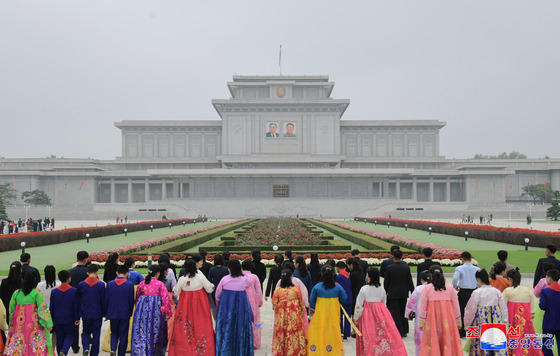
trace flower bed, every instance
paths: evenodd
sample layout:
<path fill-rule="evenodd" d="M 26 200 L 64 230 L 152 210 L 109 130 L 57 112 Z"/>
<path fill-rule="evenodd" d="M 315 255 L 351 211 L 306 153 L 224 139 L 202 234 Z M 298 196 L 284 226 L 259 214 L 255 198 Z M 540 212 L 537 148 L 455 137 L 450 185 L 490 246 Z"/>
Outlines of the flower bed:
<path fill-rule="evenodd" d="M 178 226 L 184 224 L 192 224 L 198 222 L 206 221 L 206 218 L 199 219 L 180 219 L 151 221 L 96 227 L 90 227 L 74 228 L 51 231 L 33 232 L 25 232 L 14 234 L 4 235 L 0 235 L 0 251 L 16 250 L 21 248 L 21 242 L 26 242 L 27 247 L 35 247 L 63 243 L 87 238 L 86 234 L 93 238 L 122 234 L 126 227 L 129 233 L 146 230 L 152 228 L 162 228 L 170 226 Z"/>
<path fill-rule="evenodd" d="M 549 244 L 554 244 L 560 247 L 560 233 L 556 232 L 548 232 L 529 229 L 515 228 L 497 227 L 489 225 L 457 224 L 441 222 L 396 219 L 376 218 L 367 218 L 355 217 L 354 220 L 385 225 L 389 222 L 392 226 L 403 227 L 408 224 L 408 228 L 428 231 L 429 227 L 432 227 L 432 232 L 444 234 L 464 237 L 467 230 L 468 232 L 468 238 L 472 238 L 491 241 L 520 245 L 525 245 L 524 239 L 529 237 L 529 246 L 538 247 L 544 247 Z"/>
<path fill-rule="evenodd" d="M 299 219 L 293 218 L 267 218 L 258 221 L 249 229 L 240 232 L 235 241 L 235 246 L 241 246 L 245 247 L 282 245 L 286 246 L 309 245 L 320 245 L 322 241 L 319 233 L 313 233 L 308 231 L 311 230 L 303 226 Z"/>

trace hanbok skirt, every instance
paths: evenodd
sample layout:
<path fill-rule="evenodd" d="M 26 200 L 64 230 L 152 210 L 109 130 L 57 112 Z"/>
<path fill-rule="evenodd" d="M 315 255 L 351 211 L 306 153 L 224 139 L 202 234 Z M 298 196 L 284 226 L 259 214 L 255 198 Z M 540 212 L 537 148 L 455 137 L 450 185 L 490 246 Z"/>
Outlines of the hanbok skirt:
<path fill-rule="evenodd" d="M 205 289 L 201 289 L 196 291 L 181 291 L 178 304 L 175 313 L 174 323 L 170 333 L 169 356 L 191 355 L 215 355 L 215 351 L 214 332 L 212 324 L 212 317 L 207 295 Z"/>
<path fill-rule="evenodd" d="M 36 304 L 26 304 L 24 305 L 16 305 L 15 309 L 10 322 L 6 343 L 4 350 L 4 355 L 9 356 L 47 356 L 50 343 L 50 334 L 39 322 Z"/>
<path fill-rule="evenodd" d="M 216 356 L 253 356 L 253 334 L 252 330 L 253 314 L 246 291 L 239 291 L 223 290 L 218 306 L 216 330 Z"/>
<path fill-rule="evenodd" d="M 450 300 L 435 300 L 429 301 L 428 306 L 427 315 L 424 326 L 420 351 L 420 356 L 438 356 L 442 355 L 449 356 L 463 356 L 462 346 L 456 319 L 454 313 L 453 307 Z"/>
<path fill-rule="evenodd" d="M 536 338 L 526 338 L 524 334 L 535 334 L 535 329 L 531 317 L 531 307 L 529 302 L 510 302 L 508 304 L 508 310 L 509 326 L 515 328 L 519 327 L 519 342 L 523 339 L 529 339 L 531 346 Z M 514 355 L 531 356 L 543 356 L 542 350 L 534 348 L 532 346 L 527 349 L 523 348 L 520 343 L 516 348 L 511 347 L 511 349 L 508 344 L 508 351 L 510 356 Z"/>
<path fill-rule="evenodd" d="M 497 306 L 478 306 L 477 310 L 477 314 L 473 325 L 479 327 L 483 324 L 507 324 L 507 320 L 503 320 L 503 315 L 501 309 Z M 507 356 L 507 350 L 482 350 L 481 338 L 477 337 L 475 338 L 469 338 L 464 350 L 469 352 L 469 356 Z M 504 341 L 506 337 L 504 334 Z"/>
<path fill-rule="evenodd" d="M 344 355 L 344 351 L 340 329 L 340 306 L 338 298 L 322 298 L 318 297 L 316 305 L 315 312 L 312 318 L 307 331 L 308 351 L 308 355 Z"/>
<path fill-rule="evenodd" d="M 384 303 L 380 302 L 364 302 L 364 311 L 358 322 L 358 328 L 362 333 L 361 338 L 358 334 L 356 341 L 356 356 L 365 355 L 369 356 L 382 355 L 406 355 L 407 352 L 400 334 L 389 311 Z"/>
<path fill-rule="evenodd" d="M 133 319 L 131 347 L 131 356 L 163 356 L 166 352 L 168 338 L 167 331 L 167 323 L 164 316 L 161 311 L 161 298 L 159 295 L 153 296 L 148 296 L 142 295 L 137 301 Z"/>
<path fill-rule="evenodd" d="M 283 302 L 278 303 L 274 310 L 274 325 L 272 351 L 273 356 L 307 356 L 305 335 L 308 323 L 307 314 L 304 307 L 296 301 L 283 299 Z M 279 288 L 273 293 L 286 293 L 285 289 Z"/>

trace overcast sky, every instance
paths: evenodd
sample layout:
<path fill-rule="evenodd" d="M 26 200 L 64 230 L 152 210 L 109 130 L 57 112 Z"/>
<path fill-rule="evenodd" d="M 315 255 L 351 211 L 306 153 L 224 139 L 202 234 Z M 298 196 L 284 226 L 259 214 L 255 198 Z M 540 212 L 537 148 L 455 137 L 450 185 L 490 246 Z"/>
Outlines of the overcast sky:
<path fill-rule="evenodd" d="M 27 1 L 0 1 L 0 156 L 12 158 L 58 156 L 81 158 L 113 159 L 121 154 L 121 135 L 113 123 L 122 120 L 215 120 L 220 118 L 211 105 L 211 99 L 226 99 L 230 96 L 225 83 L 235 75 L 279 75 L 278 50 L 282 44 L 283 75 L 328 75 L 336 84 L 331 97 L 352 100 L 342 119 L 363 120 L 440 120 L 448 122 L 440 136 L 440 153 L 450 158 L 468 158 L 477 153 L 494 154 L 516 150 L 533 158 L 560 157 L 560 20 L 560 2 L 556 0 L 428 1 L 141 1 Z"/>

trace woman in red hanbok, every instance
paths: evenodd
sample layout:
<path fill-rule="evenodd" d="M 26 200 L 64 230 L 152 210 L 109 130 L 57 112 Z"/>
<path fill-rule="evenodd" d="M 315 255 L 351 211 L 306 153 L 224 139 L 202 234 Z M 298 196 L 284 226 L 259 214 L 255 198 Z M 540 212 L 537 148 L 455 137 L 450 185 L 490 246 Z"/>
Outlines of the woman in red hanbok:
<path fill-rule="evenodd" d="M 273 344 L 272 352 L 274 356 L 306 356 L 306 342 L 305 335 L 307 316 L 301 290 L 292 283 L 292 270 L 287 268 L 282 270 L 281 274 L 280 287 L 275 290 L 272 297 L 272 301 L 274 312 L 274 321 Z"/>
<path fill-rule="evenodd" d="M 181 277 L 174 288 L 174 295 L 179 298 L 176 310 L 173 328 L 171 331 L 171 342 L 169 348 L 169 356 L 182 355 L 215 355 L 215 339 L 212 323 L 212 316 L 207 294 L 214 292 L 214 285 L 208 281 L 202 272 L 197 269 L 196 262 L 190 259 L 185 262 L 185 275 Z"/>

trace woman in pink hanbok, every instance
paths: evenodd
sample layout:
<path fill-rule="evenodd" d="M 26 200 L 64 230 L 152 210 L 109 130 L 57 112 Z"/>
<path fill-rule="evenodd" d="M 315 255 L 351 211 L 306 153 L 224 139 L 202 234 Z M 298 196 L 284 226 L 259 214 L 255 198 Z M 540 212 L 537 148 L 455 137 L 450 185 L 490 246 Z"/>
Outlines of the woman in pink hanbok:
<path fill-rule="evenodd" d="M 463 356 L 463 353 L 459 330 L 461 326 L 461 314 L 457 294 L 451 285 L 445 282 L 445 278 L 439 266 L 431 266 L 429 270 L 430 272 L 431 284 L 426 285 L 421 295 L 419 310 L 419 318 L 418 323 L 420 330 L 423 330 L 420 352 L 420 356 L 433 356 L 437 355 L 454 356 Z"/>
<path fill-rule="evenodd" d="M 259 278 L 254 274 L 250 272 L 253 268 L 253 264 L 252 260 L 248 260 L 242 261 L 243 275 L 251 279 L 252 283 L 246 290 L 249 300 L 251 307 L 253 313 L 254 321 L 252 325 L 253 333 L 253 339 L 254 349 L 259 349 L 261 346 L 261 329 L 260 308 L 263 304 L 263 298 L 262 291 Z"/>
<path fill-rule="evenodd" d="M 429 273 L 426 269 L 420 273 L 421 284 L 416 287 L 411 296 L 406 307 L 405 312 L 405 317 L 410 320 L 415 319 L 415 327 L 414 336 L 415 348 L 416 356 L 418 356 L 420 352 L 421 343 L 422 337 L 423 332 L 419 329 L 418 322 L 418 312 L 421 294 L 424 288 L 427 284 L 429 280 Z"/>
<path fill-rule="evenodd" d="M 360 356 L 403 355 L 407 354 L 403 341 L 390 313 L 386 306 L 386 294 L 384 289 L 379 282 L 380 276 L 378 268 L 369 268 L 366 275 L 366 284 L 360 290 L 357 297 L 354 313 L 354 317 L 357 321 L 358 327 L 363 336 L 357 336 L 356 343 L 356 355 Z"/>

